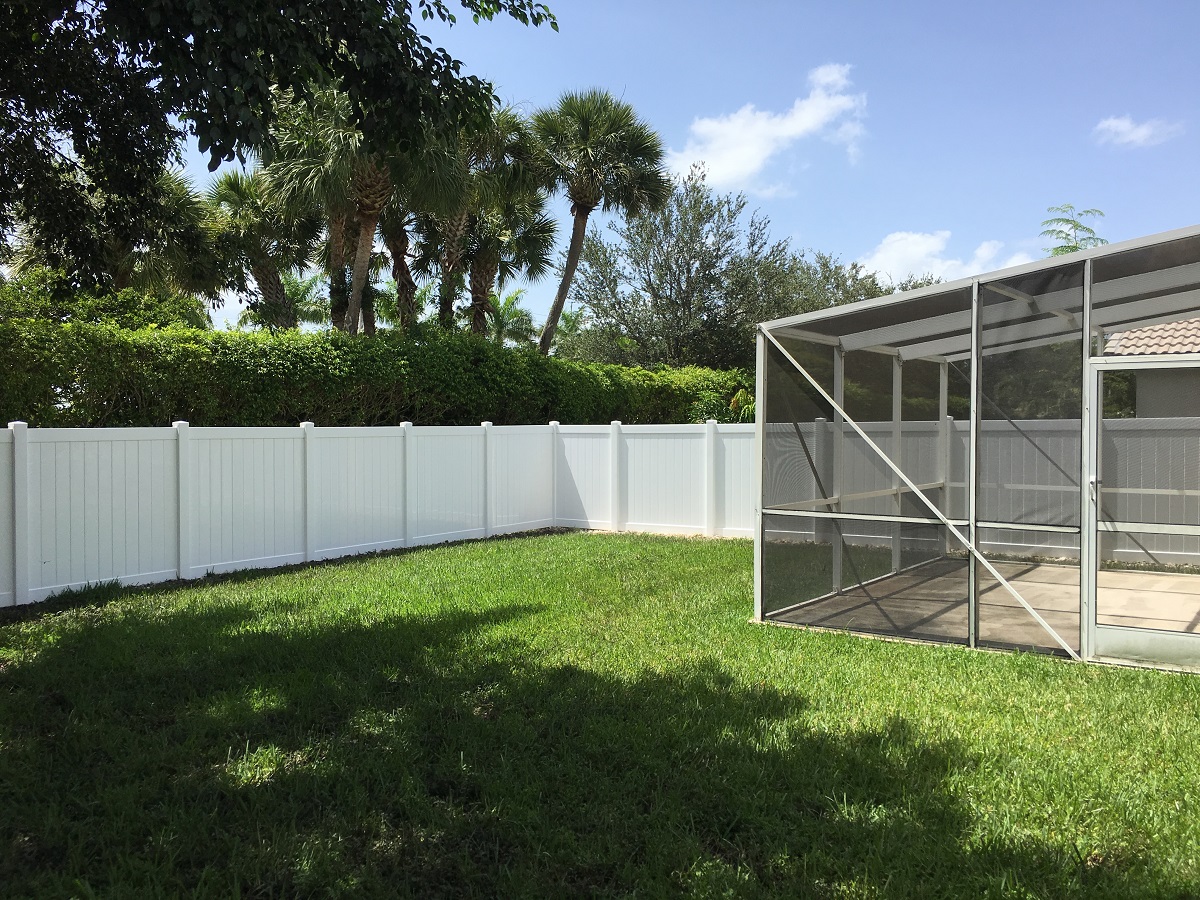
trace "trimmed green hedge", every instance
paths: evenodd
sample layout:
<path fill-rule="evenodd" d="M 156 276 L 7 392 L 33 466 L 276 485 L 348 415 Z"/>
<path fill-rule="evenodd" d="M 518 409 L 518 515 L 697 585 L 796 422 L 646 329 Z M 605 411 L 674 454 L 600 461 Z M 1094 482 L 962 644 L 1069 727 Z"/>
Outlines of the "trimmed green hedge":
<path fill-rule="evenodd" d="M 350 338 L 341 334 L 215 332 L 171 327 L 132 331 L 105 324 L 63 324 L 31 320 L 0 321 L 0 423 L 18 419 L 38 427 L 162 426 L 180 418 L 198 426 L 292 426 L 307 420 L 322 426 L 396 424 L 407 420 L 419 424 L 533 424 L 556 419 L 565 423 L 655 423 L 696 421 L 715 414 L 739 389 L 753 385 L 750 373 L 692 368 L 655 371 L 544 358 L 532 350 L 503 348 L 475 336 L 429 329 L 414 337 L 385 332 L 373 338 Z"/>

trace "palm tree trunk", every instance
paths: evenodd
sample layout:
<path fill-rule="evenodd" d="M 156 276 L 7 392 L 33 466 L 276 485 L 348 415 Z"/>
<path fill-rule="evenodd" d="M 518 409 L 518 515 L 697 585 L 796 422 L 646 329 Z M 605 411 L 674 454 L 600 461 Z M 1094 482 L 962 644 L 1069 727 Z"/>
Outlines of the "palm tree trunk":
<path fill-rule="evenodd" d="M 442 226 L 443 238 L 443 249 L 441 263 L 442 276 L 439 286 L 439 324 L 446 329 L 452 328 L 454 320 L 454 302 L 457 298 L 460 284 L 459 271 L 463 254 L 463 241 L 469 222 L 469 211 L 463 210 L 445 221 Z"/>
<path fill-rule="evenodd" d="M 553 344 L 553 340 L 581 254 L 590 210 L 577 209 L 574 214 L 573 228 L 562 279 L 539 340 L 539 352 L 543 355 L 548 355 Z"/>
<path fill-rule="evenodd" d="M 485 334 L 488 329 L 488 313 L 494 311 L 490 302 L 491 288 L 495 280 L 495 274 L 498 268 L 498 260 L 494 262 L 485 255 L 481 254 L 472 260 L 470 272 L 471 318 L 471 332 L 477 334 Z"/>
<path fill-rule="evenodd" d="M 255 281 L 261 297 L 262 317 L 271 328 L 296 328 L 295 310 L 291 300 L 287 295 L 277 267 L 268 263 L 260 263 L 252 267 L 251 274 Z"/>
<path fill-rule="evenodd" d="M 408 332 L 415 323 L 417 314 L 415 299 L 418 289 L 407 260 L 409 241 L 407 229 L 402 228 L 395 232 L 385 231 L 384 240 L 392 260 L 392 272 L 397 294 L 397 309 L 399 320 L 397 324 L 402 331 Z"/>
<path fill-rule="evenodd" d="M 363 331 L 366 336 L 370 337 L 375 336 L 377 328 L 376 315 L 374 306 L 375 300 L 375 292 L 372 290 L 364 290 L 361 309 L 362 313 Z"/>
<path fill-rule="evenodd" d="M 353 335 L 358 333 L 362 294 L 369 272 L 371 255 L 373 250 L 378 215 L 372 216 L 360 216 L 358 240 L 354 258 L 348 308 L 346 316 L 346 330 Z"/>
<path fill-rule="evenodd" d="M 345 245 L 346 217 L 342 215 L 330 216 L 328 227 L 330 274 L 330 305 L 332 326 L 338 330 L 345 330 L 346 313 L 349 303 L 349 286 L 346 278 Z"/>

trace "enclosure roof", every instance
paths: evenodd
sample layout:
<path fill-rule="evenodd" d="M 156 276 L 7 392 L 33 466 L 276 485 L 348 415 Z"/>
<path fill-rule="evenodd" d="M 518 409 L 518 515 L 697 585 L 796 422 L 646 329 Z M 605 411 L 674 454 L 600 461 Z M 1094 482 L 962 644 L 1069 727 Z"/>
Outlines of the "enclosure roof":
<path fill-rule="evenodd" d="M 981 275 L 869 300 L 823 309 L 760 324 L 777 338 L 793 338 L 837 346 L 847 351 L 864 349 L 898 355 L 903 359 L 963 359 L 971 355 L 972 293 L 977 281 L 984 339 L 981 353 L 990 354 L 1083 338 L 1083 263 L 1092 260 L 1091 320 L 1094 330 L 1111 333 L 1189 318 L 1200 310 L 1200 229 L 1200 225 L 1041 260 Z"/>

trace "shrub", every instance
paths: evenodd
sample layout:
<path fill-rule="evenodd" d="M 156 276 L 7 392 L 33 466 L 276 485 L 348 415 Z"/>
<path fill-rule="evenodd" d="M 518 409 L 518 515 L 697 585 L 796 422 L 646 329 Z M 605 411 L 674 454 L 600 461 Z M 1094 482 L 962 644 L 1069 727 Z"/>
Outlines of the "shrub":
<path fill-rule="evenodd" d="M 565 423 L 652 423 L 696 421 L 725 408 L 736 391 L 752 385 L 750 374 L 693 368 L 648 370 L 544 358 L 532 350 L 501 347 L 475 336 L 427 328 L 412 337 L 385 331 L 373 338 L 353 338 L 340 334 L 218 332 L 175 327 L 126 330 L 114 324 L 14 319 L 0 322 L 0 344 L 4 349 L 0 378 L 0 422 L 21 419 L 39 427 L 130 426 L 165 425 L 180 418 L 199 426 L 291 426 L 308 419 L 322 426 L 396 424 L 407 420 L 419 424 L 532 424 L 557 419 Z"/>

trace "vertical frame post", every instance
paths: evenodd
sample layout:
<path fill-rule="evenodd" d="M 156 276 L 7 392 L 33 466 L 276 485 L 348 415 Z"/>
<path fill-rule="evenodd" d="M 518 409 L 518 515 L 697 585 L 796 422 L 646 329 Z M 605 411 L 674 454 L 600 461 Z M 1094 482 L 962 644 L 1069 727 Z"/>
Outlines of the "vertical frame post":
<path fill-rule="evenodd" d="M 1094 653 L 1099 552 L 1098 521 L 1101 496 L 1099 440 L 1103 409 L 1101 374 L 1091 363 L 1092 338 L 1092 290 L 1093 270 L 1092 259 L 1084 262 L 1084 289 L 1082 324 L 1083 333 L 1081 443 L 1080 518 L 1080 655 L 1083 660 L 1091 659 Z M 1102 342 L 1098 352 L 1103 353 Z"/>
<path fill-rule="evenodd" d="M 944 360 L 939 364 L 938 448 L 938 478 L 942 484 L 942 508 L 949 516 L 953 508 L 951 498 L 953 471 L 953 462 L 951 454 L 951 442 L 953 423 L 949 416 L 948 404 L 949 382 L 949 363 Z M 946 556 L 949 551 L 949 533 L 945 526 L 940 526 L 941 555 Z"/>
<path fill-rule="evenodd" d="M 982 361 L 981 340 L 980 282 L 976 279 L 972 284 L 971 309 L 971 356 L 970 379 L 970 425 L 968 467 L 966 482 L 968 531 L 966 536 L 976 547 L 980 546 L 977 511 L 980 470 L 979 445 L 980 441 Z M 977 647 L 979 638 L 979 566 L 975 554 L 969 554 L 968 559 L 968 646 Z"/>
<path fill-rule="evenodd" d="M 899 468 L 902 464 L 902 362 L 899 356 L 895 354 L 892 358 L 892 448 L 893 460 Z M 902 524 L 896 522 L 892 529 L 892 572 L 898 572 L 902 566 Z M 897 515 L 903 515 L 902 484 L 897 473 L 893 472 L 892 479 Z"/>
<path fill-rule="evenodd" d="M 172 422 L 177 438 L 177 538 L 178 542 L 177 563 L 177 571 L 179 579 L 189 579 L 193 577 L 192 552 L 192 502 L 191 479 L 192 471 L 189 435 L 189 423 L 185 421 Z"/>
<path fill-rule="evenodd" d="M 15 421 L 7 424 L 12 436 L 13 470 L 13 605 L 22 605 L 30 602 L 30 590 L 32 569 L 29 543 L 31 486 L 30 481 L 30 458 L 28 446 L 28 426 L 24 421 Z"/>
<path fill-rule="evenodd" d="M 494 478 L 493 454 L 494 450 L 491 436 L 492 422 L 484 421 L 481 425 L 484 456 L 483 489 L 482 493 L 483 513 L 482 518 L 485 538 L 492 536 L 492 507 L 491 494 Z"/>
<path fill-rule="evenodd" d="M 765 458 L 766 388 L 766 339 L 760 327 L 756 332 L 755 409 L 754 498 L 753 502 L 754 568 L 753 580 L 754 592 L 754 603 L 753 618 L 760 622 L 764 620 L 764 613 L 762 589 L 763 573 L 763 543 L 764 539 L 763 494 Z"/>
<path fill-rule="evenodd" d="M 415 482 L 414 435 L 412 422 L 407 421 L 400 424 L 403 431 L 403 456 L 402 465 L 403 479 L 402 508 L 401 513 L 403 529 L 403 542 L 405 547 L 410 547 L 414 545 L 414 538 L 411 509 L 412 505 L 412 493 Z"/>
<path fill-rule="evenodd" d="M 315 426 L 313 422 L 301 422 L 303 471 L 302 490 L 303 540 L 304 550 L 304 557 L 307 562 L 314 560 L 316 547 L 315 506 L 313 497 L 315 482 L 315 454 L 314 450 Z"/>
<path fill-rule="evenodd" d="M 844 417 L 840 410 L 844 408 L 844 372 L 845 350 L 839 345 L 833 348 L 833 395 L 835 404 L 839 409 L 834 409 L 834 444 L 833 465 L 834 473 L 832 493 L 839 500 L 830 509 L 842 512 L 840 498 L 843 492 L 845 427 Z M 832 589 L 835 593 L 841 593 L 843 582 L 843 551 L 844 547 L 840 529 L 834 527 L 833 535 L 831 573 Z"/>
<path fill-rule="evenodd" d="M 705 516 L 704 527 L 706 536 L 713 537 L 717 535 L 717 509 L 718 473 L 717 458 L 718 430 L 716 420 L 708 419 L 705 424 Z"/>
<path fill-rule="evenodd" d="M 615 532 L 622 531 L 623 518 L 621 506 L 623 473 L 621 463 L 622 438 L 621 427 L 621 422 L 615 420 L 610 423 L 610 529 Z"/>

